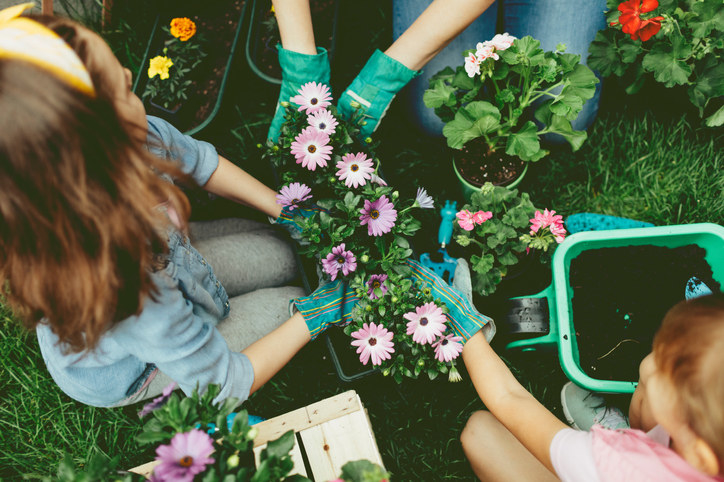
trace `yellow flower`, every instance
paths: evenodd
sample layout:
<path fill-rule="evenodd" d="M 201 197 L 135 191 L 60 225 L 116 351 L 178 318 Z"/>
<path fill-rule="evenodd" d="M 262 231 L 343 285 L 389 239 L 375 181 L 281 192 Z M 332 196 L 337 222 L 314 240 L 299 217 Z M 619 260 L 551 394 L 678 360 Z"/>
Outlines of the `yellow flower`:
<path fill-rule="evenodd" d="M 173 66 L 173 62 L 168 57 L 164 56 L 156 56 L 150 60 L 149 66 L 148 73 L 149 78 L 153 78 L 154 76 L 159 75 L 160 79 L 164 80 L 169 78 L 169 68 Z"/>
<path fill-rule="evenodd" d="M 170 31 L 173 36 L 178 38 L 182 41 L 186 41 L 190 39 L 196 32 L 196 25 L 193 21 L 188 18 L 182 17 L 184 18 L 175 18 L 171 21 L 170 25 L 171 27 Z"/>

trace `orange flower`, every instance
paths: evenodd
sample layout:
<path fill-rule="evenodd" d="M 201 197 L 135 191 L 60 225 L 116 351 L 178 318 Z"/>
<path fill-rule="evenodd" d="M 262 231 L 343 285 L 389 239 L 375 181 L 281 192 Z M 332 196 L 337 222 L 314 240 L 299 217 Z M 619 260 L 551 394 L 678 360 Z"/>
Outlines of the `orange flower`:
<path fill-rule="evenodd" d="M 170 25 L 171 27 L 170 31 L 173 36 L 178 38 L 182 41 L 186 41 L 190 39 L 196 32 L 196 26 L 194 22 L 188 18 L 182 17 L 184 18 L 175 18 L 171 21 Z"/>

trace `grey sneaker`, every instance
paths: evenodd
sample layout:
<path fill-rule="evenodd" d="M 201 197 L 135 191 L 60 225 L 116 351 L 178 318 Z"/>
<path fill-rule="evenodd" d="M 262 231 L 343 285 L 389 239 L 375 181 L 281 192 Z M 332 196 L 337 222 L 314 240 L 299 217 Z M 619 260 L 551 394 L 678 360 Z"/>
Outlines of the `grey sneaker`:
<path fill-rule="evenodd" d="M 571 382 L 567 382 L 563 387 L 561 391 L 561 401 L 564 414 L 568 422 L 575 428 L 586 431 L 590 430 L 594 424 L 599 424 L 606 428 L 614 430 L 624 428 L 629 428 L 629 424 L 628 420 L 618 408 L 612 407 L 606 407 L 604 398 L 580 387 Z"/>

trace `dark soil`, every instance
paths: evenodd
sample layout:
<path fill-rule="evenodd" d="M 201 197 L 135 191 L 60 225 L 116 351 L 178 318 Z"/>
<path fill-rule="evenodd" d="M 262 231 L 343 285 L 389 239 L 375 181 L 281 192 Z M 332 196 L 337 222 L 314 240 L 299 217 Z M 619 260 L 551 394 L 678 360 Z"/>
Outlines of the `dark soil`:
<path fill-rule="evenodd" d="M 455 165 L 465 180 L 477 186 L 481 186 L 486 182 L 490 182 L 496 185 L 506 185 L 514 181 L 524 169 L 524 161 L 501 152 L 495 152 L 489 153 L 487 146 L 484 142 L 476 142 L 472 141 L 463 147 L 460 154 L 455 156 Z"/>
<path fill-rule="evenodd" d="M 720 290 L 720 284 L 713 280 L 711 266 L 704 260 L 705 250 L 695 245 L 672 248 L 646 245 L 599 249 L 584 251 L 570 263 L 570 284 L 573 290 L 572 311 L 581 369 L 593 378 L 606 380 L 637 381 L 639 363 L 651 351 L 653 338 L 666 312 L 678 302 L 684 299 L 687 281 L 695 275 L 714 291 Z"/>
<path fill-rule="evenodd" d="M 149 99 L 146 100 L 147 113 L 166 119 L 183 132 L 189 131 L 204 122 L 215 108 L 231 51 L 234 38 L 245 0 L 230 0 L 197 4 L 182 2 L 174 6 L 173 14 L 160 19 L 160 25 L 168 25 L 173 17 L 188 17 L 196 23 L 197 32 L 206 47 L 207 56 L 191 75 L 195 85 L 188 91 L 188 99 L 175 114 L 169 114 L 158 109 L 150 104 Z M 157 38 L 160 46 L 167 35 L 162 32 Z M 139 95 L 143 93 L 145 83 L 138 88 Z M 152 49 L 150 55 L 154 56 L 158 53 Z M 141 75 L 145 74 L 145 69 L 141 69 Z"/>
<path fill-rule="evenodd" d="M 250 34 L 250 57 L 259 71 L 271 77 L 281 81 L 281 69 L 279 65 L 276 46 L 280 41 L 278 26 L 274 14 L 270 8 L 271 2 L 258 2 Z M 327 49 L 331 60 L 334 48 L 335 27 L 337 8 L 337 0 L 310 0 L 310 6 L 316 44 Z"/>

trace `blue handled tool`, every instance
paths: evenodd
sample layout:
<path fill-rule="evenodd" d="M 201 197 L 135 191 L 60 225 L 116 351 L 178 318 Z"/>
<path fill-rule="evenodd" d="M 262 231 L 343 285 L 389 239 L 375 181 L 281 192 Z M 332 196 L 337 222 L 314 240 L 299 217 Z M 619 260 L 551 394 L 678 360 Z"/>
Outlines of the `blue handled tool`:
<path fill-rule="evenodd" d="M 453 232 L 453 222 L 456 217 L 456 202 L 447 200 L 444 207 L 440 209 L 441 221 L 438 233 L 438 240 L 440 247 L 436 254 L 424 253 L 420 255 L 420 263 L 434 272 L 449 283 L 452 283 L 457 263 L 457 259 L 449 256 L 445 247 L 450 243 Z"/>

